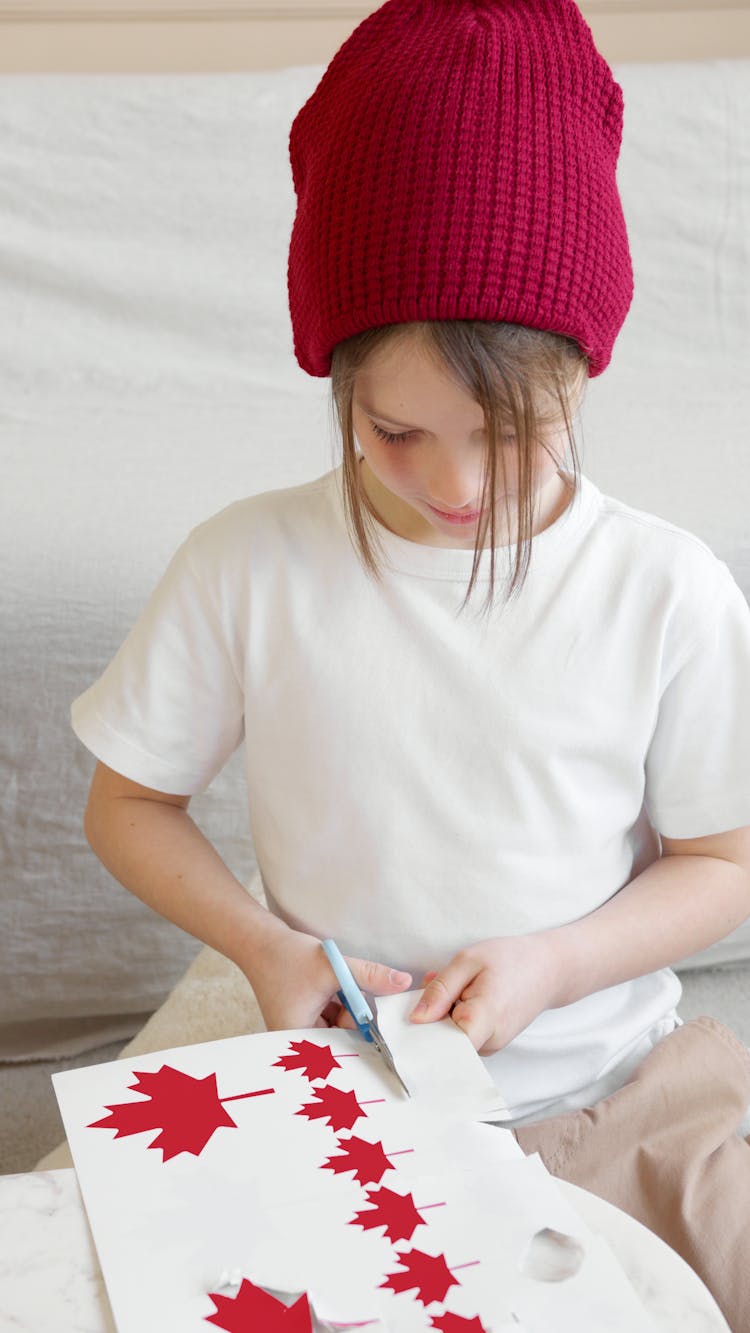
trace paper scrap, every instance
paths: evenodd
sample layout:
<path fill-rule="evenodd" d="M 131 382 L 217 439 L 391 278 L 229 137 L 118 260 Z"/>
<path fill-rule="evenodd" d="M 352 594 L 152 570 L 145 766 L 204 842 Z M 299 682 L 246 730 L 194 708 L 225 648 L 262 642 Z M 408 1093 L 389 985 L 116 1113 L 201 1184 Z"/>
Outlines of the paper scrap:
<path fill-rule="evenodd" d="M 498 1121 L 510 1119 L 509 1107 L 468 1037 L 449 1017 L 430 1023 L 410 1023 L 409 1018 L 423 990 L 410 991 L 376 999 L 378 1025 L 389 1047 L 399 1073 L 413 1098 L 440 1106 L 441 1110 L 459 1112 L 469 1118 Z"/>

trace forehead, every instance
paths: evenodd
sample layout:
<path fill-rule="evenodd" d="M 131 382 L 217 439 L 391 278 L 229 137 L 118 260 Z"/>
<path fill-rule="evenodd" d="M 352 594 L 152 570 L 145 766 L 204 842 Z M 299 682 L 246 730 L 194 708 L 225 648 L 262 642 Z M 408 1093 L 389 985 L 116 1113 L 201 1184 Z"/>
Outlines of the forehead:
<path fill-rule="evenodd" d="M 484 410 L 465 385 L 457 379 L 456 374 L 418 334 L 408 331 L 375 350 L 360 367 L 355 378 L 355 394 L 359 404 L 375 414 L 399 424 L 427 426 L 446 414 L 474 422 L 481 427 L 484 422 Z M 559 401 L 548 392 L 540 390 L 533 395 L 539 423 L 558 421 L 562 416 Z M 512 410 L 507 396 L 499 385 L 496 400 L 500 417 L 512 418 Z"/>

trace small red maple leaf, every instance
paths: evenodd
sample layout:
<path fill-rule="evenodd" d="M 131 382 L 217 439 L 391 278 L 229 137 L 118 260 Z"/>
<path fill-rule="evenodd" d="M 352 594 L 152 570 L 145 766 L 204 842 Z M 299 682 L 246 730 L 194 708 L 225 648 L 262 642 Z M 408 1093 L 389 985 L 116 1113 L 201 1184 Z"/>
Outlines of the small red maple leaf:
<path fill-rule="evenodd" d="M 144 1094 L 145 1099 L 107 1106 L 109 1115 L 87 1126 L 116 1130 L 115 1139 L 157 1128 L 162 1132 L 147 1146 L 163 1151 L 163 1162 L 185 1151 L 198 1156 L 218 1127 L 237 1127 L 235 1122 L 224 1109 L 218 1096 L 216 1074 L 209 1074 L 203 1079 L 196 1078 L 164 1064 L 156 1073 L 133 1071 L 137 1081 L 128 1088 Z M 269 1087 L 241 1097 L 274 1093 Z"/>
<path fill-rule="evenodd" d="M 478 1317 L 470 1319 L 451 1313 L 446 1314 L 431 1317 L 431 1324 L 433 1328 L 441 1330 L 441 1333 L 488 1333 Z"/>
<path fill-rule="evenodd" d="M 360 1184 L 378 1183 L 387 1169 L 393 1169 L 393 1164 L 386 1155 L 380 1142 L 370 1142 L 353 1135 L 346 1139 L 338 1138 L 337 1144 L 344 1151 L 328 1158 L 321 1168 L 331 1170 L 336 1173 L 355 1172 L 355 1177 Z"/>
<path fill-rule="evenodd" d="M 398 1261 L 407 1271 L 389 1274 L 387 1280 L 379 1285 L 383 1287 L 389 1287 L 395 1292 L 400 1292 L 416 1287 L 418 1291 L 418 1298 L 425 1306 L 436 1301 L 443 1301 L 448 1290 L 453 1285 L 459 1285 L 448 1267 L 443 1255 L 433 1256 L 415 1249 L 398 1253 Z"/>
<path fill-rule="evenodd" d="M 320 1045 L 305 1039 L 300 1041 L 291 1041 L 290 1046 L 293 1054 L 287 1053 L 275 1062 L 273 1066 L 280 1066 L 287 1070 L 300 1069 L 311 1082 L 317 1079 L 325 1079 L 334 1068 L 341 1068 L 329 1045 Z"/>
<path fill-rule="evenodd" d="M 291 1306 L 287 1306 L 248 1280 L 244 1278 L 235 1298 L 225 1297 L 218 1293 L 209 1293 L 211 1299 L 216 1305 L 216 1312 L 204 1318 L 229 1333 L 289 1333 L 312 1333 L 312 1323 L 308 1300 L 304 1294 Z"/>
<path fill-rule="evenodd" d="M 415 1207 L 412 1194 L 403 1195 L 382 1186 L 376 1189 L 366 1190 L 368 1200 L 374 1207 L 358 1211 L 348 1224 L 358 1225 L 365 1229 L 371 1229 L 384 1226 L 386 1235 L 393 1242 L 402 1239 L 409 1240 L 417 1226 L 424 1223 L 424 1219 Z"/>
<path fill-rule="evenodd" d="M 313 1103 L 307 1103 L 295 1113 L 309 1119 L 324 1118 L 333 1130 L 350 1129 L 359 1117 L 366 1117 L 353 1091 L 344 1091 L 332 1085 L 327 1085 L 321 1088 L 312 1088 L 312 1095 L 319 1100 Z"/>

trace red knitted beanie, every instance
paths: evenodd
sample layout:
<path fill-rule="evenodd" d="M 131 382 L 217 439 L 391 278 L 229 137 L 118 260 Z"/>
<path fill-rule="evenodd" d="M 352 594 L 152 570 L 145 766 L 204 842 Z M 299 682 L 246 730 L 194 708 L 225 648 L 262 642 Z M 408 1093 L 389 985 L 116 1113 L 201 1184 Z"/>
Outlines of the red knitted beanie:
<path fill-rule="evenodd" d="M 590 378 L 605 370 L 633 297 L 633 274 L 616 173 L 622 133 L 623 95 L 574 0 L 388 0 L 356 28 L 332 59 L 312 95 L 297 113 L 290 130 L 289 149 L 297 207 L 288 256 L 288 292 L 296 358 L 304 371 L 318 377 L 330 376 L 332 348 L 343 339 L 369 328 L 410 321 L 464 319 L 509 322 L 572 336 L 588 356 Z"/>

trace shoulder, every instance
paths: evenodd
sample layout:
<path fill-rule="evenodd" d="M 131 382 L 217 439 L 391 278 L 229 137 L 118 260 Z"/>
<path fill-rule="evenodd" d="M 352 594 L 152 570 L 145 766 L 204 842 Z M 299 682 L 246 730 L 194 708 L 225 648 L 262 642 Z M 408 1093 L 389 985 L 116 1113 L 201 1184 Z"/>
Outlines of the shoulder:
<path fill-rule="evenodd" d="M 631 550 L 643 549 L 650 559 L 679 557 L 701 567 L 721 563 L 708 544 L 695 533 L 677 525 L 660 516 L 633 506 L 623 501 L 599 491 L 599 525 L 609 541 Z"/>
<path fill-rule="evenodd" d="M 212 573 L 237 571 L 250 568 L 248 563 L 280 552 L 281 546 L 306 548 L 310 554 L 310 542 L 315 534 L 322 536 L 331 525 L 331 499 L 334 477 L 331 471 L 311 481 L 293 486 L 259 492 L 231 503 L 194 527 L 187 536 L 182 549 L 195 570 L 208 576 Z"/>
<path fill-rule="evenodd" d="M 718 601 L 742 595 L 727 564 L 695 533 L 653 513 L 638 508 L 598 491 L 598 516 L 591 530 L 592 543 L 613 585 L 641 592 L 645 605 L 658 603 L 679 604 L 709 613 Z"/>

